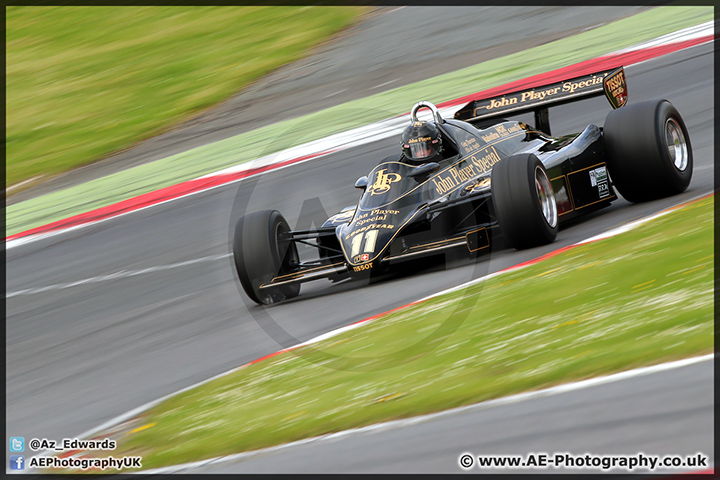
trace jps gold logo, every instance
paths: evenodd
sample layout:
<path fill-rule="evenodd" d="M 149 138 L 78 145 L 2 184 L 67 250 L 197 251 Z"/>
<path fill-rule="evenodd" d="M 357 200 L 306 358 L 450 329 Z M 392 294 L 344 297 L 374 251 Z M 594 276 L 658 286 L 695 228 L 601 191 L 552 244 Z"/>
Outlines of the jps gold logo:
<path fill-rule="evenodd" d="M 391 184 L 400 181 L 402 177 L 396 173 L 390 173 L 388 174 L 386 169 L 382 169 L 377 172 L 377 176 L 375 182 L 369 189 L 371 191 L 371 195 L 381 194 L 385 193 L 390 190 Z"/>

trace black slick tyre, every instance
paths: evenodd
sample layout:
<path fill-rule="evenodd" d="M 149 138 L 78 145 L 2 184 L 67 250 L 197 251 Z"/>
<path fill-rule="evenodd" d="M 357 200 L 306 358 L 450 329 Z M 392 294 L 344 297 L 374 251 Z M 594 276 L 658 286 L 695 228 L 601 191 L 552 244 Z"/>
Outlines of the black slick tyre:
<path fill-rule="evenodd" d="M 493 206 L 500 229 L 508 244 L 517 249 L 523 249 L 551 243 L 556 237 L 558 229 L 558 218 L 556 202 L 546 170 L 538 158 L 532 154 L 518 154 L 502 160 L 493 166 L 491 182 Z"/>
<path fill-rule="evenodd" d="M 259 304 L 271 304 L 297 296 L 300 289 L 299 283 L 259 289 L 261 285 L 266 284 L 276 277 L 292 273 L 299 260 L 296 244 L 289 240 L 290 228 L 283 216 L 276 210 L 265 210 L 249 214 L 240 219 L 236 225 L 233 240 L 233 256 L 240 283 L 250 299 Z"/>
<path fill-rule="evenodd" d="M 656 99 L 627 105 L 611 112 L 607 115 L 603 131 L 607 161 L 610 177 L 614 186 L 625 199 L 632 202 L 641 202 L 677 194 L 686 190 L 692 177 L 693 163 L 692 149 L 687 129 L 682 118 L 676 109 L 669 101 Z"/>

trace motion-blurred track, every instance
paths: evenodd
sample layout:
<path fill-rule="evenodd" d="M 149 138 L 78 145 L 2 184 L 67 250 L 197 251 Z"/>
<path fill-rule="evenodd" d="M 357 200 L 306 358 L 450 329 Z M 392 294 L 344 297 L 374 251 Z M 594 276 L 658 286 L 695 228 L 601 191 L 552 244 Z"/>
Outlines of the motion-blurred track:
<path fill-rule="evenodd" d="M 251 304 L 237 286 L 228 254 L 231 227 L 246 205 L 247 212 L 269 207 L 280 210 L 292 225 L 323 221 L 323 215 L 355 202 L 359 193 L 351 186 L 356 178 L 370 170 L 375 163 L 399 149 L 395 139 L 330 156 L 263 176 L 257 181 L 230 185 L 86 228 L 7 251 L 7 434 L 60 439 L 75 436 L 137 406 L 261 356 L 492 271 L 496 271 L 584 239 L 615 226 L 713 191 L 713 44 L 693 48 L 627 68 L 630 102 L 660 97 L 668 98 L 686 119 L 695 155 L 695 173 L 688 191 L 675 197 L 634 205 L 621 200 L 580 223 L 561 231 L 554 245 L 523 251 L 502 250 L 478 263 L 397 278 L 369 286 L 320 282 L 304 285 L 298 299 L 266 309 Z M 555 135 L 577 131 L 588 123 L 602 124 L 609 108 L 603 98 L 550 110 Z M 707 438 L 707 433 L 695 424 L 676 424 L 677 438 Z M 651 421 L 625 444 L 639 447 L 657 436 Z M 575 425 L 575 441 L 604 434 Z M 713 403 L 712 395 L 703 394 L 693 400 L 704 409 Z M 33 293 L 35 289 L 52 285 L 66 287 Z M 362 451 L 353 451 L 356 458 L 371 461 Z M 117 278 L 98 278 L 118 272 Z M 649 411 L 660 405 L 647 403 Z M 69 286 L 84 279 L 96 280 Z"/>

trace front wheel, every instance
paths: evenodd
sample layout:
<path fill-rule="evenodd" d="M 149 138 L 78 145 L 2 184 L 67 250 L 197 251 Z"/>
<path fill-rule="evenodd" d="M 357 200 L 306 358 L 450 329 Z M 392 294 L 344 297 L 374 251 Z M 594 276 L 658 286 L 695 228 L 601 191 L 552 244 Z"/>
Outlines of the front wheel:
<path fill-rule="evenodd" d="M 612 182 L 623 197 L 632 202 L 640 202 L 677 194 L 686 190 L 692 177 L 693 165 L 692 149 L 687 129 L 682 118 L 674 106 L 668 100 L 651 100 L 623 107 L 612 111 L 607 115 L 603 131 L 608 167 Z"/>
<path fill-rule="evenodd" d="M 519 154 L 500 161 L 494 165 L 491 175 L 491 186 L 494 211 L 502 233 L 509 245 L 517 249 L 523 249 L 551 243 L 556 237 L 558 229 L 558 215 L 555 197 L 546 170 L 538 158 L 532 154 Z"/>
<path fill-rule="evenodd" d="M 275 277 L 292 273 L 298 264 L 299 259 L 296 244 L 289 239 L 291 230 L 283 216 L 276 210 L 266 210 L 249 214 L 241 218 L 236 225 L 233 240 L 233 257 L 240 282 L 250 299 L 259 304 L 270 304 L 294 297 L 299 294 L 300 284 L 292 284 L 260 289 L 260 286 L 269 282 Z"/>

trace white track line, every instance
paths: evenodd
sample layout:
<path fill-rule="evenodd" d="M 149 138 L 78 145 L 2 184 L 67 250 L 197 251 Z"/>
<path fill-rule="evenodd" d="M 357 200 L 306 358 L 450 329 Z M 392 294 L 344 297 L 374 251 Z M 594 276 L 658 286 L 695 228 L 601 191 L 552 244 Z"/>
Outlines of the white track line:
<path fill-rule="evenodd" d="M 70 288 L 77 286 L 103 282 L 105 281 L 131 277 L 144 274 L 174 269 L 205 262 L 210 262 L 228 258 L 231 254 L 227 253 L 218 255 L 203 257 L 173 264 L 155 266 L 139 270 L 121 271 L 106 275 L 92 277 L 81 280 L 65 283 L 51 285 L 43 287 L 25 289 L 7 293 L 5 298 L 9 298 L 22 295 L 29 295 Z"/>
<path fill-rule="evenodd" d="M 634 51 L 642 49 L 655 47 L 671 43 L 676 43 L 699 38 L 714 34 L 714 21 L 712 20 L 705 23 L 691 27 L 686 28 L 657 38 L 653 40 L 640 44 L 613 52 L 612 55 Z"/>
<path fill-rule="evenodd" d="M 165 200 L 118 214 L 106 217 L 98 220 L 61 229 L 22 237 L 5 241 L 6 250 L 24 245 L 33 243 L 37 241 L 73 232 L 129 215 L 192 196 L 205 193 L 212 190 L 225 187 L 232 184 L 267 173 L 276 172 L 283 169 L 289 168 L 314 160 L 322 158 L 329 154 L 334 152 L 329 153 L 275 168 L 271 171 L 263 172 L 247 177 L 241 178 L 199 190 L 184 194 L 180 196 Z M 252 163 L 252 168 L 258 164 Z"/>

